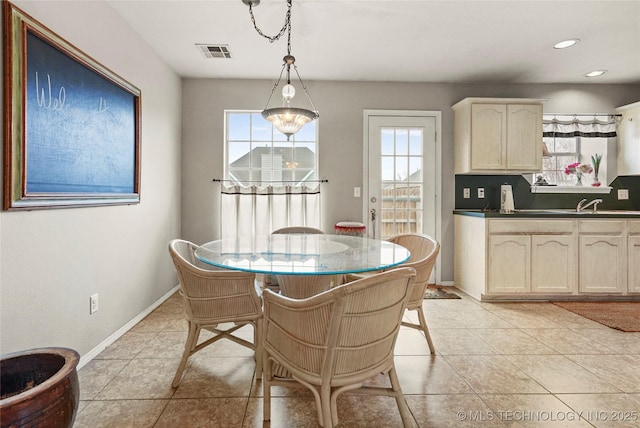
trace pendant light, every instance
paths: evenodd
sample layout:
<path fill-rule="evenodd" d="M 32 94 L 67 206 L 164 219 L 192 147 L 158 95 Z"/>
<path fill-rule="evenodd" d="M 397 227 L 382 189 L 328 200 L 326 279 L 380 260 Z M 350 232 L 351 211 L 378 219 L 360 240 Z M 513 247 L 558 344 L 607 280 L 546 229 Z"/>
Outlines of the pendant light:
<path fill-rule="evenodd" d="M 287 32 L 287 55 L 284 56 L 282 68 L 278 79 L 273 88 L 263 112 L 262 116 L 273 124 L 289 140 L 291 136 L 297 132 L 306 124 L 318 118 L 319 114 L 316 110 L 306 87 L 302 81 L 295 64 L 295 58 L 291 53 L 291 18 L 292 0 L 287 0 L 287 12 L 285 18 L 285 22 L 279 33 L 274 36 L 267 36 L 257 26 L 253 12 L 253 7 L 259 5 L 260 0 L 242 0 L 243 3 L 248 5 L 252 22 L 257 33 L 272 42 L 277 40 Z M 310 103 L 313 110 L 310 110 L 298 107 L 292 107 L 291 102 L 296 92 L 295 88 L 291 83 L 291 69 L 292 67 Z M 279 85 L 286 71 L 286 84 L 282 88 L 282 107 L 278 107 L 268 108 L 272 97 Z"/>

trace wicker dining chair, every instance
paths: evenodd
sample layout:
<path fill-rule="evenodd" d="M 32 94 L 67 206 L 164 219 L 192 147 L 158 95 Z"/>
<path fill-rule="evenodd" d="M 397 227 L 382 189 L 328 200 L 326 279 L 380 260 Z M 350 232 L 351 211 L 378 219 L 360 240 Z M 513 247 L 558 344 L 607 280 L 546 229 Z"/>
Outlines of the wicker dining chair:
<path fill-rule="evenodd" d="M 297 299 L 306 298 L 318 294 L 342 283 L 343 281 L 343 275 L 275 275 L 277 283 L 282 294 Z M 316 228 L 303 226 L 284 227 L 276 230 L 271 234 L 325 234 L 322 230 Z"/>
<path fill-rule="evenodd" d="M 296 233 L 311 234 L 323 234 L 324 232 L 318 228 L 303 226 L 290 226 L 286 227 L 280 228 L 272 232 L 272 234 L 292 234 Z"/>
<path fill-rule="evenodd" d="M 174 388 L 180 384 L 183 372 L 189 357 L 209 345 L 223 338 L 230 340 L 254 350 L 256 362 L 256 378 L 262 378 L 262 322 L 263 318 L 262 301 L 255 286 L 255 274 L 224 269 L 217 269 L 198 260 L 193 253 L 197 245 L 184 240 L 176 239 L 170 242 L 169 250 L 177 272 L 180 285 L 180 294 L 183 299 L 185 316 L 188 322 L 189 331 L 182 357 L 172 382 Z M 254 332 L 253 343 L 231 334 L 247 324 L 252 324 Z M 197 343 L 202 329 L 214 332 L 214 336 L 202 342 Z M 224 323 L 234 323 L 232 327 L 225 329 L 217 327 Z"/>
<path fill-rule="evenodd" d="M 264 355 L 263 359 L 264 421 L 270 420 L 271 385 L 290 385 L 295 381 L 310 389 L 315 399 L 319 424 L 326 428 L 330 428 L 338 424 L 337 397 L 343 392 L 356 389 L 369 394 L 395 397 L 403 423 L 407 426 L 412 425 L 412 417 L 404 399 L 394 364 L 394 346 L 416 273 L 413 268 L 400 268 L 342 285 L 307 299 L 298 300 L 279 295 L 269 290 L 264 291 Z M 388 374 L 392 387 L 362 387 L 364 381 L 382 373 Z M 288 379 L 274 377 L 274 373 L 280 366 L 288 372 Z"/>
<path fill-rule="evenodd" d="M 418 324 L 407 321 L 403 321 L 401 325 L 422 331 L 425 336 L 431 354 L 435 356 L 435 349 L 428 328 L 425 316 L 423 310 L 423 303 L 429 280 L 439 252 L 440 246 L 438 242 L 430 236 L 418 234 L 402 234 L 390 238 L 389 241 L 409 249 L 411 255 L 409 260 L 400 266 L 411 267 L 416 270 L 416 277 L 407 306 L 407 310 L 412 310 L 417 312 L 418 320 Z"/>
<path fill-rule="evenodd" d="M 424 334 L 431 354 L 435 356 L 435 349 L 428 328 L 422 305 L 432 271 L 439 253 L 440 247 L 439 243 L 433 238 L 427 235 L 419 234 L 400 234 L 388 239 L 388 241 L 407 248 L 410 252 L 410 259 L 399 266 L 414 268 L 417 273 L 416 278 L 406 310 L 413 310 L 417 312 L 418 320 L 418 324 L 407 321 L 403 321 L 401 325 L 419 330 Z M 349 274 L 346 281 L 353 281 L 371 275 L 371 273 Z"/>

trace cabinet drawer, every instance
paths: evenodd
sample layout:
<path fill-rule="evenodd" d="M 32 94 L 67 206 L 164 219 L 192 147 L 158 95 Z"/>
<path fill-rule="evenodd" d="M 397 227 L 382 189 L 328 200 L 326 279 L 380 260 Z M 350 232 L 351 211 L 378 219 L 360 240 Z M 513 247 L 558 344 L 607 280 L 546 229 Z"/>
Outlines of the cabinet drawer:
<path fill-rule="evenodd" d="M 489 234 L 542 234 L 546 235 L 561 234 L 573 234 L 573 220 L 489 220 Z"/>
<path fill-rule="evenodd" d="M 582 235 L 594 234 L 603 235 L 619 235 L 623 233 L 626 221 L 622 221 L 586 220 L 581 220 L 579 224 L 579 233 Z"/>
<path fill-rule="evenodd" d="M 640 221 L 628 221 L 628 234 L 631 235 L 640 235 Z"/>

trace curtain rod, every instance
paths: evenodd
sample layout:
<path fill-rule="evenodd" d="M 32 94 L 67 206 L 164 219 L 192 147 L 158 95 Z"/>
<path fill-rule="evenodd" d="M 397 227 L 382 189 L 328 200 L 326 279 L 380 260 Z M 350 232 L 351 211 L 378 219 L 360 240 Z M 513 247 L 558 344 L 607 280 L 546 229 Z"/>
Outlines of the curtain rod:
<path fill-rule="evenodd" d="M 615 117 L 622 117 L 622 114 L 597 113 L 591 114 L 586 114 L 564 113 L 543 113 L 543 116 L 563 116 L 584 117 L 604 116 Z"/>
<path fill-rule="evenodd" d="M 328 183 L 328 179 L 314 180 L 307 180 L 303 181 L 299 180 L 239 180 L 219 179 L 215 178 L 211 180 L 214 182 L 236 182 L 241 181 L 244 183 Z"/>

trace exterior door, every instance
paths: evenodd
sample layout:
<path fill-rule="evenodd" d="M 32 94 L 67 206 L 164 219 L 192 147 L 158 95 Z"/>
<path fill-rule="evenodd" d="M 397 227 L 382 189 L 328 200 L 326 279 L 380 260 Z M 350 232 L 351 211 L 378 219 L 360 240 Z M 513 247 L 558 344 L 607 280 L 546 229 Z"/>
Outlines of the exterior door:
<path fill-rule="evenodd" d="M 405 233 L 421 233 L 436 237 L 436 212 L 435 205 L 436 183 L 436 116 L 398 116 L 370 115 L 368 122 L 368 161 L 365 170 L 364 182 L 368 183 L 367 190 L 367 212 L 369 236 L 382 239 Z"/>

